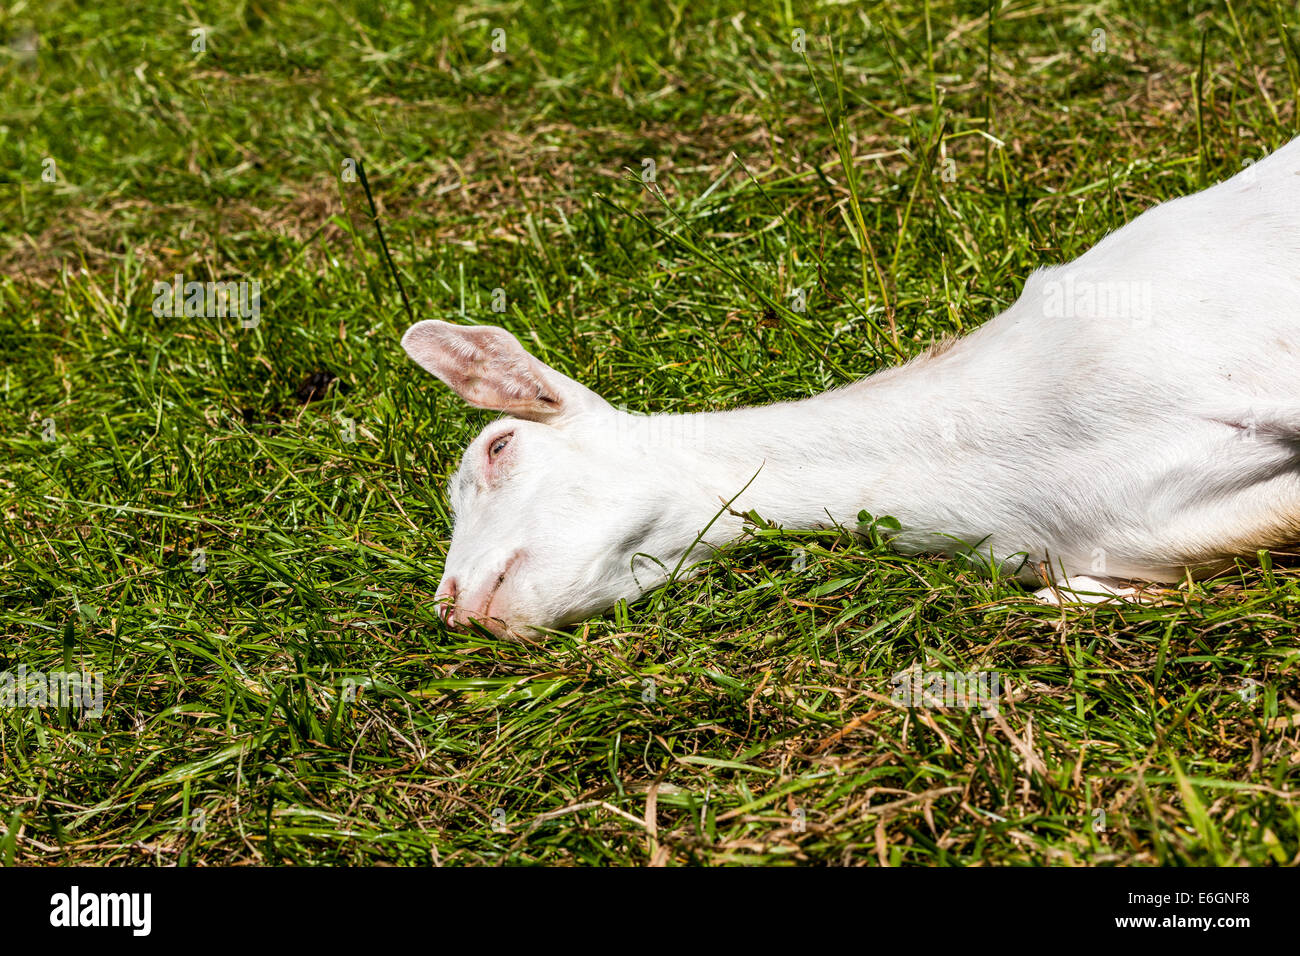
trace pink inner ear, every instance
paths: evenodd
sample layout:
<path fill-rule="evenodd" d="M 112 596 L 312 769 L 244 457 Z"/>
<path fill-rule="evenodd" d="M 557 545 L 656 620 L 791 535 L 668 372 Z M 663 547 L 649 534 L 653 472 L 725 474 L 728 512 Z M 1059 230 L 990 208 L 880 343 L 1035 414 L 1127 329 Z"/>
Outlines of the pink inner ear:
<path fill-rule="evenodd" d="M 489 326 L 455 326 L 435 320 L 414 325 L 403 338 L 403 345 L 414 360 L 449 386 L 466 402 L 477 407 L 507 412 L 526 418 L 550 417 L 562 411 L 562 401 L 545 383 L 545 368 L 526 352 L 514 337 L 503 329 Z"/>

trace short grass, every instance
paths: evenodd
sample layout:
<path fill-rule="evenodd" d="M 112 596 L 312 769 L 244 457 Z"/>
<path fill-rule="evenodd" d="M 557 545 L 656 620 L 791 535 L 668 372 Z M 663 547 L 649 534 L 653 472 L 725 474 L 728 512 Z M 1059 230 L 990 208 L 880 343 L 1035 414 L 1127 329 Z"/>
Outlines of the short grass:
<path fill-rule="evenodd" d="M 11 864 L 1287 864 L 1300 860 L 1300 565 L 1283 557 L 1168 592 L 1155 606 L 1055 610 L 941 560 L 901 558 L 869 543 L 762 528 L 703 575 L 546 641 L 523 643 L 446 632 L 431 605 L 449 533 L 443 485 L 463 445 L 487 421 L 405 360 L 397 341 L 411 316 L 505 324 L 547 361 L 635 411 L 692 411 L 803 396 L 884 367 L 996 315 L 1037 265 L 1067 260 L 1152 204 L 1222 179 L 1295 135 L 1300 92 L 1300 19 L 1293 5 L 1266 2 L 783 4 L 574 0 L 436 5 L 335 2 L 49 3 L 0 10 L 0 669 L 100 671 L 107 685 L 102 718 L 49 708 L 0 711 L 0 861 Z M 152 283 L 174 276 L 261 281 L 261 323 L 153 316 Z M 1005 695 L 999 713 L 895 705 L 891 677 L 915 668 L 998 673 Z M 388 255 L 378 239 L 365 184 L 380 214 Z"/>

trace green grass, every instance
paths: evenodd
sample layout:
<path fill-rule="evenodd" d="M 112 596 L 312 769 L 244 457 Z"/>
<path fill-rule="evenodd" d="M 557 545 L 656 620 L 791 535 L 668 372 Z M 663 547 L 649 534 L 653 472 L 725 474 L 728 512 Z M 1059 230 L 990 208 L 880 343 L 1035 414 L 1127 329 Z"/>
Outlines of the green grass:
<path fill-rule="evenodd" d="M 449 534 L 443 485 L 463 446 L 491 416 L 468 409 L 405 358 L 397 340 L 408 322 L 359 183 L 340 176 L 346 158 L 362 163 L 414 315 L 506 325 L 548 362 L 635 411 L 694 411 L 804 396 L 892 364 L 996 315 L 1037 265 L 1068 260 L 1155 202 L 1196 191 L 1292 138 L 1300 121 L 1300 19 L 1283 3 L 1020 3 L 915 5 L 777 4 L 763 14 L 712 1 L 480 2 L 462 9 L 340 3 L 74 4 L 55 1 L 0 11 L 0 670 L 85 668 L 105 675 L 102 718 L 53 709 L 0 710 L 0 860 L 5 863 L 882 864 L 1283 864 L 1300 860 L 1300 566 L 1284 558 L 1167 592 L 1158 605 L 1059 610 L 941 560 L 898 557 L 873 544 L 765 528 L 697 578 L 546 641 L 521 643 L 446 632 L 431 604 Z M 182 271 L 188 279 L 256 278 L 263 284 L 261 324 L 153 316 L 151 286 Z M 901 709 L 890 700 L 892 675 L 913 668 L 998 672 L 1007 695 L 996 720 L 965 709 Z M 318 371 L 338 376 L 321 397 L 302 385 Z M 206 53 L 191 51 L 194 27 L 208 26 Z M 795 28 L 807 31 L 807 57 L 790 48 Z"/>

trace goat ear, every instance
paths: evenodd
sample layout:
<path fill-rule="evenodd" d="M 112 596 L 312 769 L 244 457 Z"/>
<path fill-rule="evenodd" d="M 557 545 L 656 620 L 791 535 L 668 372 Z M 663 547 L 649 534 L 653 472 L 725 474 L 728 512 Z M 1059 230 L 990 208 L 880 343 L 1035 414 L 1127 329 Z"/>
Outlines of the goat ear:
<path fill-rule="evenodd" d="M 414 361 L 446 384 L 467 403 L 476 407 L 505 412 L 520 418 L 545 422 L 586 410 L 608 406 L 599 396 L 530 355 L 510 332 L 496 326 L 460 326 L 437 320 L 425 320 L 412 325 L 402 337 L 402 346 Z"/>

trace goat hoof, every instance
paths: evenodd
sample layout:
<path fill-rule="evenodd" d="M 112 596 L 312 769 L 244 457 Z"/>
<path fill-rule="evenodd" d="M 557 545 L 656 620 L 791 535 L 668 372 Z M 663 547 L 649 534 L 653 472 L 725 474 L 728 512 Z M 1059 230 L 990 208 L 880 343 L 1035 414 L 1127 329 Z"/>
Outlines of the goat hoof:
<path fill-rule="evenodd" d="M 1070 604 L 1095 604 L 1116 601 L 1130 603 L 1143 603 L 1152 600 L 1151 596 L 1145 594 L 1137 588 L 1118 579 L 1098 578 L 1079 575 L 1068 578 L 1063 584 L 1054 584 L 1036 591 L 1033 596 L 1043 603 L 1055 606 Z"/>

